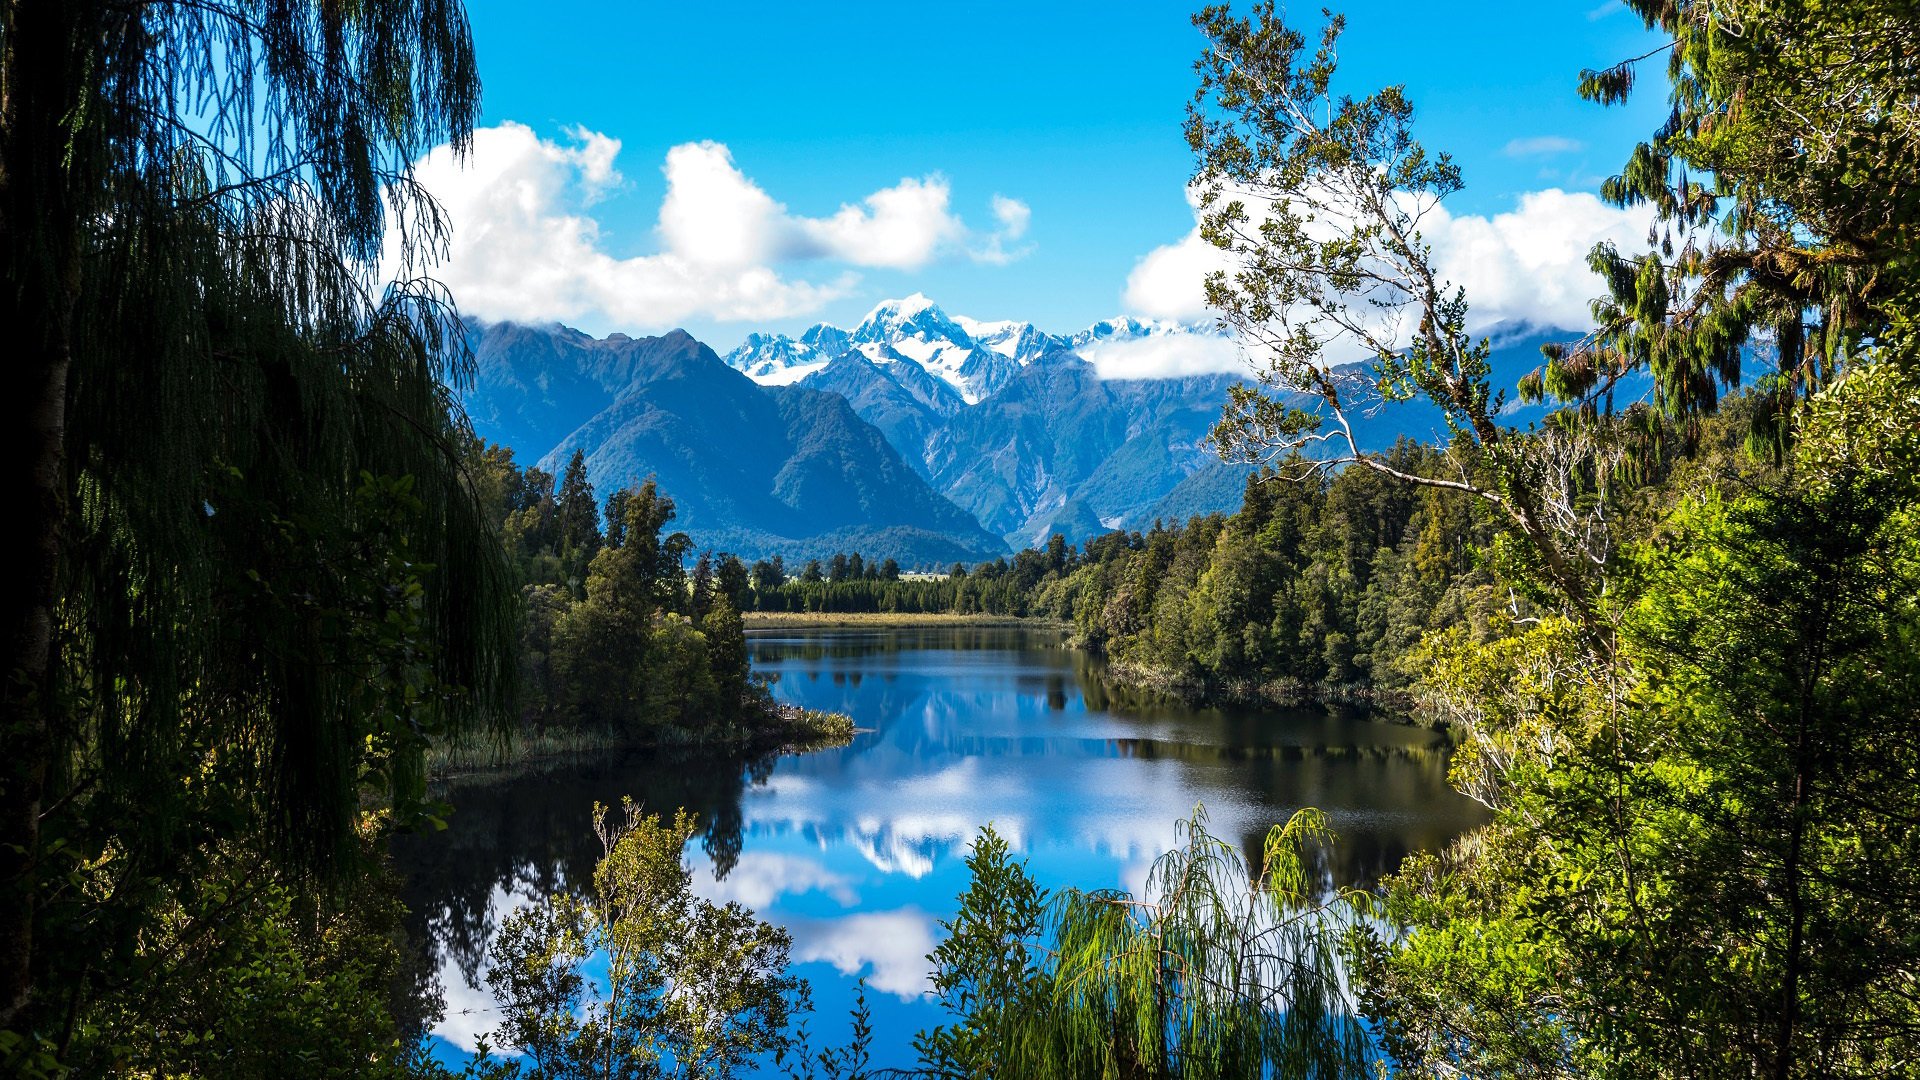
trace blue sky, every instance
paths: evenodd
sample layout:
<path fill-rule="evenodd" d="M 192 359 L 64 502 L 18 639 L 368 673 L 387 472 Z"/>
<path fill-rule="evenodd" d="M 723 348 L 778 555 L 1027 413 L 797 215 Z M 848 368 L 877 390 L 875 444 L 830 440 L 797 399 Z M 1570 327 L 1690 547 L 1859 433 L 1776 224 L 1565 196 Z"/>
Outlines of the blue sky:
<path fill-rule="evenodd" d="M 455 213 L 456 250 L 443 272 L 463 306 L 479 316 L 561 320 L 594 331 L 654 332 L 679 324 L 723 350 L 752 330 L 796 331 L 818 320 L 850 325 L 878 300 L 921 290 L 951 311 L 988 319 L 1018 318 L 1061 332 L 1122 312 L 1196 318 L 1192 300 L 1163 284 L 1192 270 L 1176 249 L 1194 226 L 1183 188 L 1192 164 L 1179 129 L 1201 43 L 1184 4 L 562 3 L 469 2 L 485 88 L 480 153 L 461 173 L 438 161 L 422 173 Z M 1566 217 L 1570 237 L 1621 233 L 1622 223 L 1582 203 L 1525 203 L 1530 192 L 1590 192 L 1666 109 L 1657 92 L 1614 110 L 1583 104 L 1572 93 L 1576 72 L 1645 51 L 1651 38 L 1621 6 L 1373 2 L 1350 4 L 1341 65 L 1351 89 L 1403 81 L 1419 108 L 1422 140 L 1461 161 L 1468 187 L 1448 204 L 1457 219 L 1529 213 L 1507 221 L 1507 236 L 1555 235 L 1539 215 Z M 1130 280 L 1144 257 L 1166 248 L 1158 293 Z M 1492 311 L 1546 319 L 1494 285 Z M 1539 256 L 1521 252 L 1508 280 L 1541 276 Z M 673 206 L 663 168 L 677 146 L 680 184 Z M 1295 9 L 1317 29 L 1317 4 Z M 893 212 L 867 198 L 891 190 Z"/>

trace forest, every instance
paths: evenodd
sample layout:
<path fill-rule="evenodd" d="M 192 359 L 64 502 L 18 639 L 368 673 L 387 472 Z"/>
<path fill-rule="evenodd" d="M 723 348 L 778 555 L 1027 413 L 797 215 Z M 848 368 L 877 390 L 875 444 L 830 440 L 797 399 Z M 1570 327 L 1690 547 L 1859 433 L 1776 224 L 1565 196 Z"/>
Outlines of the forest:
<path fill-rule="evenodd" d="M 786 930 L 693 892 L 684 856 L 694 820 L 629 804 L 595 810 L 602 859 L 577 889 L 503 915 L 487 976 L 500 1021 L 469 1062 L 437 1060 L 403 992 L 410 955 L 389 840 L 445 823 L 426 765 L 433 747 L 556 726 L 697 739 L 743 730 L 766 699 L 747 674 L 745 610 L 982 611 L 1058 619 L 1136 680 L 1226 697 L 1392 692 L 1452 737 L 1451 783 L 1486 809 L 1490 822 L 1367 890 L 1323 889 L 1313 853 L 1335 839 L 1312 808 L 1276 824 L 1252 858 L 1212 835 L 1198 810 L 1138 893 L 1045 889 L 992 827 L 975 836 L 957 909 L 927 961 L 947 1022 L 919 1033 L 916 1076 L 1185 1076 L 1898 1077 L 1920 1052 L 1920 466 L 1920 9 L 1909 1 L 1622 0 L 1662 47 L 1568 79 L 1597 107 L 1664 94 L 1672 107 L 1598 193 L 1655 218 L 1645 250 L 1594 249 L 1593 332 L 1548 349 L 1517 394 L 1553 410 L 1531 428 L 1508 427 L 1467 296 L 1437 274 L 1420 222 L 1464 182 L 1451 157 L 1422 145 L 1402 87 L 1356 92 L 1339 72 L 1340 16 L 1302 26 L 1270 1 L 1194 15 L 1206 43 L 1184 127 L 1205 240 L 1235 260 L 1205 281 L 1208 303 L 1260 365 L 1227 401 L 1212 440 L 1225 458 L 1261 469 L 1238 512 L 1043 549 L 921 580 L 855 557 L 799 569 L 691 551 L 666 491 L 592 492 L 578 456 L 557 479 L 476 440 L 457 403 L 469 371 L 455 298 L 431 277 L 448 224 L 412 170 L 428 147 L 471 148 L 481 82 L 465 12 L 451 0 L 256 3 L 9 0 L 0 16 L 0 319 L 12 332 L 0 435 L 22 474 L 14 521 L 25 542 L 0 590 L 9 672 L 0 693 L 0 1071 L 19 1076 L 728 1077 L 767 1057 L 789 1075 L 872 1076 L 858 1009 L 848 1045 L 814 1045 Z M 1448 444 L 1360 453 L 1353 418 L 1417 399 L 1442 411 Z M 1357 347 L 1366 377 L 1330 362 Z"/>

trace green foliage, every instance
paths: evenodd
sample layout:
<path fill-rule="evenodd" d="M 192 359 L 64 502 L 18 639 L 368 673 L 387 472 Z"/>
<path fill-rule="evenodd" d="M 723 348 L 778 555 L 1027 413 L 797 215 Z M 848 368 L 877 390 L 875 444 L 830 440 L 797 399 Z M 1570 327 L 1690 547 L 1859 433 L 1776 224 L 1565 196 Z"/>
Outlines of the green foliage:
<path fill-rule="evenodd" d="M 604 533 L 582 454 L 573 454 L 556 497 L 549 477 L 537 469 L 521 470 L 505 448 L 469 442 L 464 454 L 493 520 L 500 522 L 505 551 L 522 576 L 525 602 L 520 638 L 521 726 L 537 736 L 552 730 L 608 734 L 627 741 L 732 737 L 771 710 L 766 693 L 751 680 L 739 605 L 754 602 L 749 572 L 735 555 L 702 553 L 691 580 L 683 567 L 692 543 L 684 533 L 665 531 L 677 513 L 673 501 L 651 480 L 608 498 Z"/>
<path fill-rule="evenodd" d="M 996 1075 L 996 1066 L 1018 1058 L 1021 1018 L 1037 1014 L 1045 1005 L 1046 980 L 1040 970 L 1041 952 L 1038 940 L 1045 923 L 1046 895 L 1013 857 L 1007 844 L 989 824 L 981 830 L 966 859 L 969 881 L 954 918 L 940 923 L 947 936 L 928 958 L 933 965 L 934 990 L 955 1023 L 918 1034 L 915 1049 L 934 1076 L 963 1078 Z"/>
<path fill-rule="evenodd" d="M 258 856 L 234 851 L 199 881 L 172 883 L 130 958 L 138 977 L 124 986 L 104 986 L 77 1009 L 64 1062 L 79 1075 L 187 1076 L 241 1080 L 285 1072 L 314 1077 L 401 1077 L 409 1074 L 386 998 L 400 961 L 398 937 L 401 909 L 385 870 L 370 870 L 339 896 L 315 902 Z M 89 870 L 92 883 L 102 888 L 125 869 L 122 858 L 111 857 Z"/>
<path fill-rule="evenodd" d="M 786 972 L 790 937 L 737 904 L 716 905 L 692 895 L 682 852 L 696 825 L 683 811 L 670 822 L 642 812 L 628 799 L 618 822 L 607 808 L 596 804 L 594 824 L 604 849 L 587 895 L 560 894 L 508 916 L 489 949 L 492 962 L 487 978 L 504 1016 L 493 1037 L 524 1055 L 520 1061 L 486 1061 L 485 1049 L 469 1073 L 536 1080 L 731 1076 L 757 1055 L 794 1049 L 789 1022 L 806 1005 L 804 985 Z M 582 970 L 594 958 L 606 963 L 604 977 Z"/>
<path fill-rule="evenodd" d="M 465 150 L 478 103 L 471 42 L 460 6 L 431 0 L 255 5 L 33 0 L 8 6 L 0 39 L 0 262 L 0 314 L 16 336 L 5 370 L 5 452 L 25 479 L 14 522 L 31 546 L 0 591 L 7 670 L 0 682 L 0 1020 L 13 1046 L 65 1046 L 76 1021 L 143 994 L 155 944 L 185 910 L 217 941 L 252 941 L 265 967 L 240 980 L 296 998 L 316 975 L 289 954 L 283 916 L 356 879 L 363 798 L 420 818 L 424 736 L 497 721 L 511 693 L 513 639 L 507 573 L 451 447 L 463 427 L 447 387 L 466 373 L 457 324 L 437 287 L 411 279 L 415 255 L 444 241 L 444 220 L 411 176 L 411 163 L 436 143 Z M 282 898 L 204 910 L 187 897 L 200 881 L 224 882 L 230 859 L 249 859 Z M 171 1059 L 163 1037 L 185 1029 L 149 1014 L 147 1069 L 220 1068 L 202 1046 Z M 376 274 L 389 235 L 400 238 L 404 279 L 391 287 Z M 119 888 L 78 888 L 75 869 L 112 863 Z M 271 1027 L 270 1005 L 231 1000 L 234 1013 Z M 309 1016 L 357 1049 L 343 1022 Z M 362 1001 L 329 983 L 348 1012 Z M 209 990 L 193 1008 L 221 1009 Z"/>
<path fill-rule="evenodd" d="M 1060 593 L 1083 643 L 1112 657 L 1127 671 L 1154 673 L 1203 692 L 1253 696 L 1321 687 L 1363 686 L 1376 693 L 1404 689 L 1418 669 L 1408 662 L 1411 648 L 1429 628 L 1458 624 L 1485 638 L 1498 608 L 1506 603 L 1472 553 L 1489 542 L 1494 527 L 1475 500 L 1443 489 L 1412 489 L 1372 470 L 1347 469 L 1327 479 L 1291 482 L 1269 475 L 1250 480 L 1242 510 L 1231 518 L 1196 519 L 1185 527 L 1103 539 L 1093 544 Z M 1404 444 L 1388 457 L 1393 468 L 1418 468 L 1438 455 Z"/>
<path fill-rule="evenodd" d="M 1468 333 L 1469 298 L 1438 271 L 1420 228 L 1424 217 L 1463 186 L 1460 171 L 1446 154 L 1431 154 L 1413 137 L 1413 105 L 1400 85 L 1357 96 L 1333 91 L 1344 18 L 1329 13 L 1314 48 L 1272 0 L 1239 12 L 1224 3 L 1206 6 L 1192 20 L 1207 39 L 1184 131 L 1196 161 L 1202 239 L 1220 249 L 1229 265 L 1205 278 L 1206 301 L 1254 359 L 1254 380 L 1234 387 L 1211 439 L 1228 460 L 1269 467 L 1288 457 L 1287 475 L 1302 480 L 1337 466 L 1372 470 L 1406 483 L 1469 494 L 1486 503 L 1529 548 L 1530 569 L 1577 618 L 1590 619 L 1593 595 L 1593 510 L 1578 503 L 1606 493 L 1612 471 L 1584 469 L 1596 450 L 1553 430 L 1525 434 L 1502 423 L 1504 395 L 1489 384 L 1491 346 Z M 1358 449 L 1352 418 L 1419 397 L 1439 410 L 1450 433 L 1445 454 L 1407 470 Z M 1326 664 L 1338 673 L 1350 664 L 1343 632 L 1329 631 Z"/>
<path fill-rule="evenodd" d="M 923 1033 L 917 1041 L 926 1069 L 946 1077 L 1160 1076 L 1164 1077 L 1369 1076 L 1367 1038 L 1346 1004 L 1337 955 L 1343 909 L 1315 902 L 1310 852 L 1330 840 L 1323 815 L 1306 809 L 1269 833 L 1258 873 L 1251 872 L 1233 846 L 1207 833 L 1204 811 L 1196 809 L 1174 849 L 1155 860 L 1146 895 L 1068 890 L 1048 902 L 991 827 L 983 831 L 968 859 L 971 881 L 943 944 L 932 955 L 937 990 L 955 1023 Z"/>
<path fill-rule="evenodd" d="M 1880 1076 L 1919 1053 L 1920 1013 L 1907 989 L 1920 947 L 1910 920 L 1889 916 L 1920 906 L 1920 853 L 1911 824 L 1920 813 L 1910 776 L 1920 767 L 1920 487 L 1919 396 L 1912 376 L 1890 362 L 1862 366 L 1812 403 L 1792 482 L 1726 496 L 1709 491 L 1685 501 L 1629 553 L 1615 590 L 1616 649 L 1602 653 L 1566 625 L 1546 620 L 1490 650 L 1440 642 L 1427 688 L 1465 734 L 1455 780 L 1497 812 L 1494 826 L 1442 857 L 1410 864 L 1391 888 L 1389 911 L 1408 936 L 1377 941 L 1365 968 L 1369 1004 L 1397 1058 L 1413 1075 L 1449 1075 L 1462 1065 L 1489 1074 L 1657 1076 Z"/>
<path fill-rule="evenodd" d="M 1575 403 L 1581 410 L 1610 409 L 1612 390 L 1627 373 L 1647 369 L 1654 377 L 1656 404 L 1672 415 L 1696 416 L 1716 407 L 1716 387 L 1736 384 L 1761 338 L 1775 355 L 1761 387 L 1767 405 L 1749 416 L 1753 449 L 1771 458 L 1784 456 L 1796 415 L 1808 399 L 1890 334 L 1920 300 L 1920 283 L 1911 254 L 1920 235 L 1920 187 L 1913 182 L 1920 156 L 1920 128 L 1913 119 L 1911 67 L 1919 9 L 1907 0 L 1789 3 L 1626 0 L 1626 6 L 1668 42 L 1642 57 L 1581 76 L 1580 93 L 1605 105 L 1625 100 L 1633 91 L 1637 64 L 1663 55 L 1674 109 L 1600 192 L 1618 205 L 1647 205 L 1659 216 L 1644 252 L 1632 255 L 1603 244 L 1590 257 L 1610 294 L 1595 303 L 1596 331 L 1570 347 L 1550 350 L 1545 379 L 1529 385 L 1529 395 Z"/>

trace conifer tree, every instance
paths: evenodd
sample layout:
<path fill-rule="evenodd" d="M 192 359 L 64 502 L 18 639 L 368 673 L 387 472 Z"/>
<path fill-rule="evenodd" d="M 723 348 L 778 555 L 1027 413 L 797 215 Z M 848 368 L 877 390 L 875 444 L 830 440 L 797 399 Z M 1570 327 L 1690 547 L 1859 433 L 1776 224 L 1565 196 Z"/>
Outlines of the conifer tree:
<path fill-rule="evenodd" d="M 1760 335 L 1773 362 L 1759 382 L 1760 407 L 1752 409 L 1752 449 L 1784 455 L 1793 417 L 1806 400 L 1909 320 L 1920 295 L 1920 276 L 1910 256 L 1920 239 L 1920 120 L 1916 118 L 1913 60 L 1920 38 L 1912 3 L 1773 4 L 1754 0 L 1625 0 L 1625 6 L 1668 42 L 1643 56 L 1580 75 L 1580 94 L 1603 105 L 1622 102 L 1634 92 L 1643 66 L 1663 61 L 1674 107 L 1665 121 L 1634 148 L 1620 172 L 1601 184 L 1601 197 L 1618 206 L 1645 206 L 1658 216 L 1645 250 L 1634 254 L 1601 244 L 1589 258 L 1609 294 L 1595 305 L 1597 329 L 1574 344 L 1548 348 L 1548 362 L 1521 387 L 1525 396 L 1567 403 L 1569 420 L 1608 412 L 1622 380 L 1643 369 L 1653 375 L 1655 403 L 1669 416 L 1693 416 L 1715 409 L 1720 389 L 1739 384 Z"/>
<path fill-rule="evenodd" d="M 583 451 L 576 449 L 570 457 L 554 499 L 557 519 L 558 544 L 563 557 L 579 559 L 582 564 L 591 559 L 601 544 L 600 515 L 594 491 L 587 478 Z"/>

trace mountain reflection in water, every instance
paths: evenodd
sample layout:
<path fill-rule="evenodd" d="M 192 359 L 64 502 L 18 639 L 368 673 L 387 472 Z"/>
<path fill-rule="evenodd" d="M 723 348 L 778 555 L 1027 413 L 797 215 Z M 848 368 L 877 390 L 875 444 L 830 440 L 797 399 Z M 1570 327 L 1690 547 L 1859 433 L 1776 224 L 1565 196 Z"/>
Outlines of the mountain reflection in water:
<path fill-rule="evenodd" d="M 982 824 L 994 822 L 1045 886 L 1142 888 L 1149 864 L 1174 839 L 1174 823 L 1204 801 L 1217 835 L 1236 839 L 1255 861 L 1268 827 L 1308 804 L 1327 811 L 1340 840 L 1321 868 L 1326 885 L 1370 884 L 1414 850 L 1434 850 L 1482 819 L 1476 806 L 1447 787 L 1445 739 L 1432 731 L 1325 711 L 1196 709 L 1106 683 L 1100 661 L 1065 645 L 1058 631 L 946 627 L 925 629 L 785 631 L 750 637 L 754 669 L 770 676 L 779 700 L 849 714 L 864 731 L 846 748 L 790 757 L 657 750 L 556 764 L 504 779 L 463 783 L 446 794 L 457 808 L 448 830 L 397 844 L 416 941 L 425 943 L 418 992 L 444 994 L 444 1016 L 428 1019 L 450 1055 L 496 1023 L 481 976 L 489 937 L 510 907 L 587 880 L 600 849 L 589 828 L 591 805 L 631 794 L 651 809 L 695 811 L 703 828 L 691 857 L 696 891 L 716 900 L 737 899 L 792 932 L 798 971 L 813 983 L 815 1033 L 842 1034 L 855 979 L 865 977 L 874 1014 L 876 1064 L 906 1064 L 912 1032 L 940 1019 L 923 995 L 929 953 L 965 882 L 964 847 Z"/>

